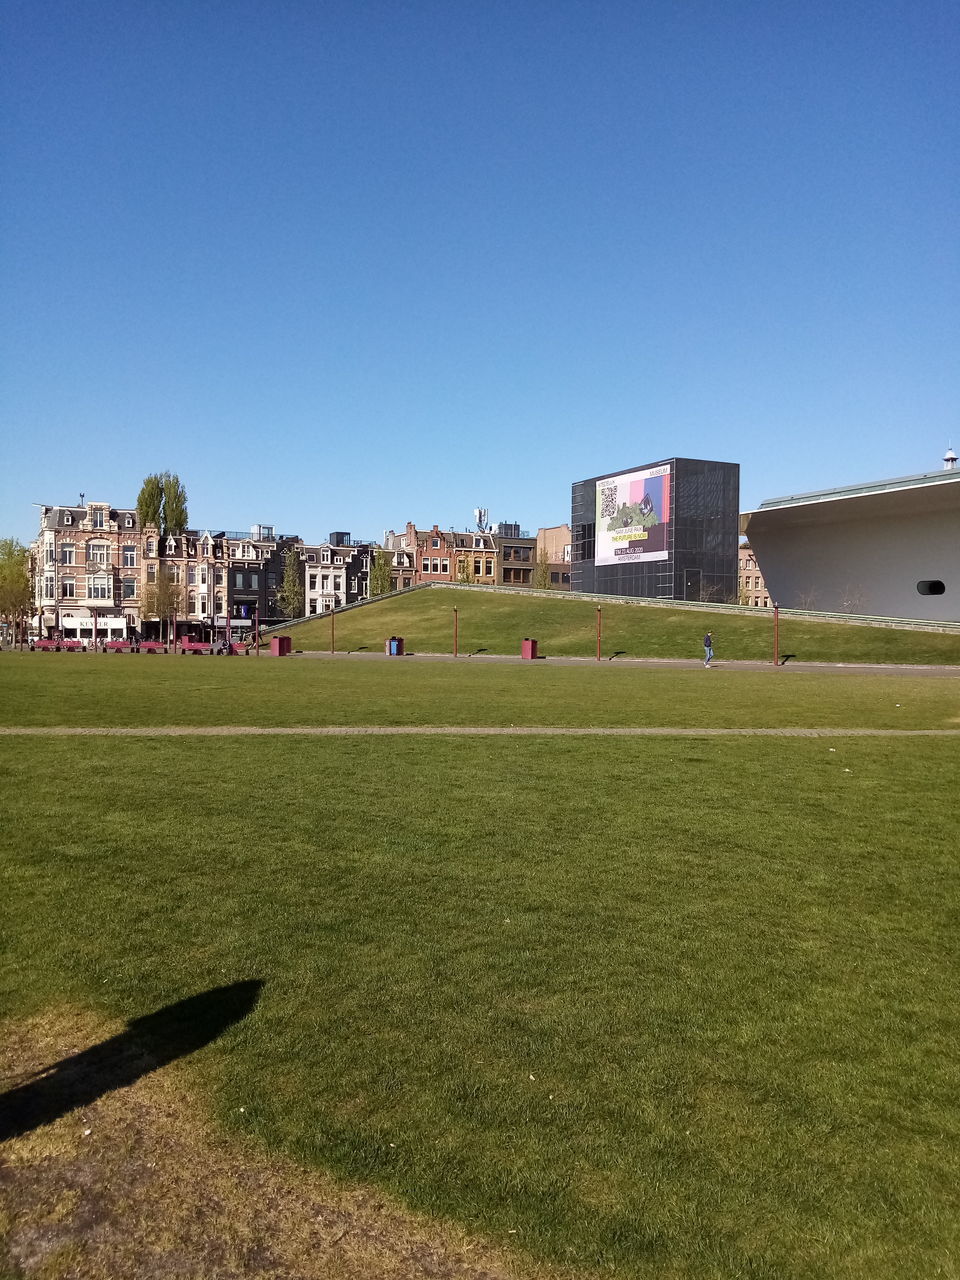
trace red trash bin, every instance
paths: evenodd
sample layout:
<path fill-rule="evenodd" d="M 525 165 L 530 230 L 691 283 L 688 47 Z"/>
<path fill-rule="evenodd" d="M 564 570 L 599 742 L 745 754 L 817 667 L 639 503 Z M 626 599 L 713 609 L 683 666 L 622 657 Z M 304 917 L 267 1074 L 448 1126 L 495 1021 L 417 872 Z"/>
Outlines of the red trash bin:
<path fill-rule="evenodd" d="M 524 638 L 521 647 L 521 655 L 522 659 L 537 659 L 538 655 L 538 639 Z"/>
<path fill-rule="evenodd" d="M 291 653 L 291 638 L 288 636 L 276 636 L 271 638 L 270 643 L 270 651 L 272 656 L 289 656 Z"/>

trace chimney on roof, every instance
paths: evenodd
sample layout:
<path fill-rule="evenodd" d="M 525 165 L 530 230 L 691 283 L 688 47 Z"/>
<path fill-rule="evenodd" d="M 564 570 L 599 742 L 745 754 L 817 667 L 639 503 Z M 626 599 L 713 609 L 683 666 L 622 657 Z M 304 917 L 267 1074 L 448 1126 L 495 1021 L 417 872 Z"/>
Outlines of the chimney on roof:
<path fill-rule="evenodd" d="M 951 471 L 956 470 L 957 466 L 957 455 L 950 446 L 948 449 L 944 456 L 944 470 Z"/>

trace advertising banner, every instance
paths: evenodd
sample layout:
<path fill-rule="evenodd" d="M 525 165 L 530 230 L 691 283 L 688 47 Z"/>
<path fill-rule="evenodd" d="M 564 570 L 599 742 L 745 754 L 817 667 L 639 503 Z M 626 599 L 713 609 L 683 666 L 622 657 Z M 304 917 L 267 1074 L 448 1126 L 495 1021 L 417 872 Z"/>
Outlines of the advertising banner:
<path fill-rule="evenodd" d="M 668 540 L 671 503 L 671 468 L 668 464 L 598 480 L 596 494 L 596 526 L 595 565 L 604 565 L 663 560 L 669 557 Z"/>

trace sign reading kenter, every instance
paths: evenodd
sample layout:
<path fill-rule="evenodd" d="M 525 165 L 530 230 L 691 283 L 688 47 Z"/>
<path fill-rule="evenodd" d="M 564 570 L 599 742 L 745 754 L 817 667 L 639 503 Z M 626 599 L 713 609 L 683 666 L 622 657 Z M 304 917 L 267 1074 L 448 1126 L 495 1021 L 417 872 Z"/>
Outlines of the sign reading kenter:
<path fill-rule="evenodd" d="M 668 529 L 670 517 L 671 483 L 671 464 L 664 465 L 602 479 L 597 482 L 595 561 L 597 565 L 663 560 L 668 558 Z"/>

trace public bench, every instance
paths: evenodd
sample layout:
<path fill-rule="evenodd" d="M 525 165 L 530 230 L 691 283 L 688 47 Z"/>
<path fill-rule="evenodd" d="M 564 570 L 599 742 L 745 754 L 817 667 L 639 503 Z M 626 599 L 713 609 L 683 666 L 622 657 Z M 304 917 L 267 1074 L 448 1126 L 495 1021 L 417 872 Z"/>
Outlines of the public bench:
<path fill-rule="evenodd" d="M 195 653 L 196 654 L 210 654 L 212 650 L 212 644 L 196 641 L 184 640 L 180 642 L 181 654 Z"/>
<path fill-rule="evenodd" d="M 144 653 L 166 653 L 166 648 L 164 644 L 160 642 L 144 641 L 139 644 L 139 652 Z"/>

